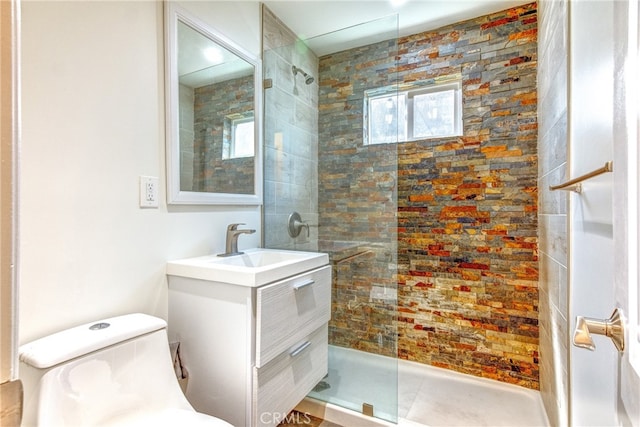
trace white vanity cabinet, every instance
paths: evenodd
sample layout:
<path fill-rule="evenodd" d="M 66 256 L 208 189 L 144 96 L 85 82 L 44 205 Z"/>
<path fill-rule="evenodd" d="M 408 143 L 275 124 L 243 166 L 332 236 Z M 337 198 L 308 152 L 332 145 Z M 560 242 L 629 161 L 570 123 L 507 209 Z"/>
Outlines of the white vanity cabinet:
<path fill-rule="evenodd" d="M 275 426 L 298 404 L 328 372 L 328 324 L 331 308 L 331 269 L 328 265 L 258 286 L 248 286 L 174 275 L 169 263 L 167 270 L 169 281 L 169 309 L 168 328 L 170 341 L 179 341 L 183 365 L 188 370 L 189 378 L 186 395 L 197 411 L 213 415 L 223 419 L 238 427 L 251 426 Z"/>

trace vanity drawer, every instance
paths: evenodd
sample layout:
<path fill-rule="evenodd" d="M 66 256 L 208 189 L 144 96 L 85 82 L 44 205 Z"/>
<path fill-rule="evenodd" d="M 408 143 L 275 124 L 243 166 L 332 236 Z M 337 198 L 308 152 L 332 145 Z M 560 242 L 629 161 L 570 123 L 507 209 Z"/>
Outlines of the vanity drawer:
<path fill-rule="evenodd" d="M 265 365 L 275 357 L 292 346 L 330 320 L 331 312 L 331 266 L 325 266 L 307 273 L 265 286 L 257 288 L 256 329 L 256 366 L 261 367 Z"/>
<path fill-rule="evenodd" d="M 315 331 L 287 349 L 262 368 L 254 368 L 254 411 L 255 426 L 275 426 L 322 380 L 328 371 L 328 326 L 326 323 Z"/>

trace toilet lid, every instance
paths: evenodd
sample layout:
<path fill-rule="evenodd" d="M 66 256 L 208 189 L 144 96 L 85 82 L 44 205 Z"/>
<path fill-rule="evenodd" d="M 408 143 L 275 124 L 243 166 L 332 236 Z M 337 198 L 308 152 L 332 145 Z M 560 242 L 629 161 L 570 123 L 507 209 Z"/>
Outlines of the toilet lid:
<path fill-rule="evenodd" d="M 233 427 L 232 425 L 218 418 L 190 410 L 170 408 L 158 412 L 148 413 L 138 413 L 130 415 L 125 418 L 121 417 L 106 424 L 108 426 L 129 427 L 160 427 L 164 426 L 169 427 L 181 426 L 222 427 Z"/>

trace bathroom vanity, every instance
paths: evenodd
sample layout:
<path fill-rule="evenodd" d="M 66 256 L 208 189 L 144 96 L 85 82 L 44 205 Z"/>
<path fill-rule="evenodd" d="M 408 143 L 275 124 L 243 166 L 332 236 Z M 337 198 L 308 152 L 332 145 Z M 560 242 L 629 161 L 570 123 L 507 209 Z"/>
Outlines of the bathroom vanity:
<path fill-rule="evenodd" d="M 169 283 L 169 340 L 180 342 L 182 362 L 189 374 L 186 396 L 197 411 L 217 416 L 237 426 L 275 426 L 298 404 L 328 372 L 328 324 L 331 308 L 331 271 L 326 254 L 262 249 L 252 249 L 244 254 L 226 258 L 209 256 L 169 262 L 167 268 Z"/>

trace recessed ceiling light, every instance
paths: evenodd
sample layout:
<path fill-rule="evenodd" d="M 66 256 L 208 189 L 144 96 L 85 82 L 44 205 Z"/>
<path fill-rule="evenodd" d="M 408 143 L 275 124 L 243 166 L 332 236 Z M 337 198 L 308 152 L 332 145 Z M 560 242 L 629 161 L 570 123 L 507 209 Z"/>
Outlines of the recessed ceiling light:
<path fill-rule="evenodd" d="M 224 62 L 224 56 L 222 52 L 219 48 L 215 47 L 209 47 L 205 49 L 204 49 L 203 53 L 205 57 L 212 65 L 216 65 Z"/>
<path fill-rule="evenodd" d="M 390 3 L 393 8 L 398 8 L 405 4 L 408 0 L 389 0 Z"/>

